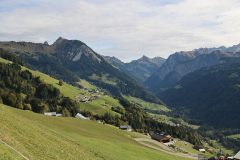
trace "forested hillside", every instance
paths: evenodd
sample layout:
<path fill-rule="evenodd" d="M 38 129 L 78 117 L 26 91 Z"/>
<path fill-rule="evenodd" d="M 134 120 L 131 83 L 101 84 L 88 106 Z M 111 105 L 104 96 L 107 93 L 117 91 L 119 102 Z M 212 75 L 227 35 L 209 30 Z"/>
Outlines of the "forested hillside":
<path fill-rule="evenodd" d="M 187 110 L 190 112 L 189 117 L 196 119 L 201 120 L 201 124 L 206 123 L 215 127 L 231 127 L 233 128 L 240 127 L 239 122 L 239 100 L 240 94 L 239 90 L 240 82 L 239 75 L 240 77 L 240 63 L 238 62 L 238 58 L 223 58 L 221 59 L 230 62 L 225 64 L 212 67 L 204 68 L 200 70 L 190 73 L 185 76 L 174 86 L 170 88 L 159 94 L 159 98 L 163 99 L 163 100 L 168 106 L 182 110 Z"/>

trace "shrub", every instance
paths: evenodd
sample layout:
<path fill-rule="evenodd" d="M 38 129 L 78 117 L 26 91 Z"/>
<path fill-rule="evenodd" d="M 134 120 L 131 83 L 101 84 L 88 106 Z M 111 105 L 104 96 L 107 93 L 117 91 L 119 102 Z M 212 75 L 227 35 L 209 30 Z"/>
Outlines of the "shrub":
<path fill-rule="evenodd" d="M 31 105 L 29 104 L 24 104 L 24 110 L 32 110 Z"/>

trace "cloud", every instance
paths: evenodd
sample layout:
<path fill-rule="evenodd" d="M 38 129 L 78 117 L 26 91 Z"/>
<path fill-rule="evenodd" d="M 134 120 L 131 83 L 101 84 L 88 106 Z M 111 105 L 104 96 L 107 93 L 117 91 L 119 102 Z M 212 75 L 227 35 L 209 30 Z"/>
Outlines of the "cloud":
<path fill-rule="evenodd" d="M 177 51 L 186 50 L 203 47 L 217 47 L 223 45 L 229 46 L 239 43 L 240 29 L 240 23 L 238 20 L 240 16 L 239 8 L 240 2 L 236 0 L 200 0 L 187 0 L 183 1 L 171 0 L 170 1 L 164 0 L 133 0 L 129 1 L 125 0 L 103 0 L 95 1 L 91 0 L 81 1 L 74 0 L 66 1 L 61 0 L 57 1 L 38 0 L 33 2 L 29 0 L 21 1 L 10 0 L 6 1 L 0 1 L 0 19 L 1 23 L 0 40 L 5 41 L 22 41 L 43 42 L 46 40 L 52 43 L 60 36 L 70 39 L 77 39 L 84 42 L 99 54 L 113 56 L 117 57 L 124 61 L 128 61 L 139 58 L 143 55 L 151 57 L 160 56 L 167 58 L 167 56 Z"/>

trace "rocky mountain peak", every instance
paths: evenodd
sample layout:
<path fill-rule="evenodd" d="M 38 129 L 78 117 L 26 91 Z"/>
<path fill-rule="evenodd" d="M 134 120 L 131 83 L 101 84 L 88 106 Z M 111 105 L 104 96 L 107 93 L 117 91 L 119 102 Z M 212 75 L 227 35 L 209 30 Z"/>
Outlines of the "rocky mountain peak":
<path fill-rule="evenodd" d="M 54 43 L 56 43 L 57 42 L 65 39 L 66 41 L 66 39 L 60 36 Z"/>
<path fill-rule="evenodd" d="M 45 45 L 49 45 L 47 41 L 46 41 L 42 44 Z"/>
<path fill-rule="evenodd" d="M 151 58 L 148 57 L 144 55 L 138 60 L 143 61 L 151 61 Z"/>

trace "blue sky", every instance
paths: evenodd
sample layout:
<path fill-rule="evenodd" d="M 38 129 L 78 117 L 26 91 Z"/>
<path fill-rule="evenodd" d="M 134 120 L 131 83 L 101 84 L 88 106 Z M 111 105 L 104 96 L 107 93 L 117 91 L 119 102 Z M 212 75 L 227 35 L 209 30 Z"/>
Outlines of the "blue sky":
<path fill-rule="evenodd" d="M 178 51 L 187 51 L 202 47 L 217 47 L 224 45 L 227 47 L 240 43 L 240 0 L 141 0 L 70 0 L 66 1 L 62 0 L 23 0 L 19 1 L 15 0 L 0 0 L 0 41 L 29 41 L 39 43 L 47 41 L 51 44 L 60 36 L 69 39 L 74 39 L 81 40 L 98 53 L 103 55 L 114 56 L 125 62 L 137 59 L 145 55 L 151 58 L 158 56 L 166 58 L 171 54 Z"/>

